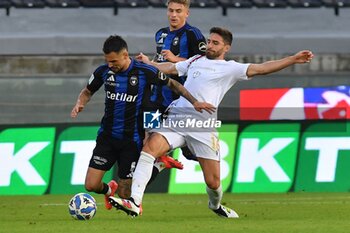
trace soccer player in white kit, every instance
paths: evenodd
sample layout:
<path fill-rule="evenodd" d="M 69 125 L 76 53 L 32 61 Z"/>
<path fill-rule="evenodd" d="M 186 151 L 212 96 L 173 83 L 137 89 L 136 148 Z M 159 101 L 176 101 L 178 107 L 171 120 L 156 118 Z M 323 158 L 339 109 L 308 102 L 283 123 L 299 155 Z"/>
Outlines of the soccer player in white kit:
<path fill-rule="evenodd" d="M 123 199 L 110 197 L 110 203 L 118 209 L 125 211 L 129 215 L 136 216 L 140 215 L 140 206 L 146 186 L 151 176 L 154 160 L 172 149 L 187 145 L 197 157 L 203 173 L 206 185 L 206 190 L 209 197 L 209 208 L 220 216 L 228 218 L 238 218 L 238 214 L 233 210 L 220 204 L 223 194 L 220 178 L 220 159 L 218 137 L 215 127 L 217 113 L 197 112 L 185 98 L 181 97 L 172 104 L 169 110 L 169 115 L 163 125 L 172 126 L 155 129 L 144 145 L 133 178 L 131 199 Z M 138 55 L 138 59 L 155 66 L 165 74 L 187 75 L 187 79 L 184 85 L 189 92 L 198 100 L 210 103 L 217 108 L 226 93 L 237 81 L 246 80 L 257 75 L 263 75 L 275 72 L 295 64 L 310 62 L 313 57 L 312 52 L 307 50 L 300 51 L 294 55 L 278 60 L 269 61 L 261 64 L 244 64 L 233 61 L 224 61 L 225 54 L 230 50 L 232 41 L 232 33 L 224 28 L 213 27 L 210 31 L 205 57 L 198 55 L 177 63 L 153 63 L 143 54 Z M 203 127 L 187 128 L 186 122 L 209 121 L 208 128 Z M 205 125 L 196 123 L 193 125 Z"/>

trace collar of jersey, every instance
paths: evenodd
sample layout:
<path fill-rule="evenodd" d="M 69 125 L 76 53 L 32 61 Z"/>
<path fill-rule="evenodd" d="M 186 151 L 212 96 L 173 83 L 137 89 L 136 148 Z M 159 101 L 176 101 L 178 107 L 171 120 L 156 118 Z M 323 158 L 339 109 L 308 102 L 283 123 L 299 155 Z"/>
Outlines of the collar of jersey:
<path fill-rule="evenodd" d="M 122 72 L 117 73 L 119 74 L 128 74 L 128 73 L 132 68 L 134 64 L 134 59 L 130 57 L 131 61 L 129 67 L 127 68 L 128 69 Z"/>
<path fill-rule="evenodd" d="M 172 31 L 170 31 L 170 27 L 168 27 L 168 32 L 172 34 L 176 34 L 181 31 L 185 29 L 188 25 L 187 21 L 184 26 L 176 30 Z"/>

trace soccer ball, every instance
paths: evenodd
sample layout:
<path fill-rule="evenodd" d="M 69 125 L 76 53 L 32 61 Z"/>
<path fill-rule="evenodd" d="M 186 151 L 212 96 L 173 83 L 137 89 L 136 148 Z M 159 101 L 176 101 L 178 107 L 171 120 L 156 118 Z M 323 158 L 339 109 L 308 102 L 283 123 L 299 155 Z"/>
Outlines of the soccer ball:
<path fill-rule="evenodd" d="M 90 195 L 86 193 L 79 193 L 74 196 L 73 196 L 69 202 L 69 212 L 72 217 L 77 220 L 89 220 L 93 218 L 96 213 L 97 208 L 95 199 Z"/>

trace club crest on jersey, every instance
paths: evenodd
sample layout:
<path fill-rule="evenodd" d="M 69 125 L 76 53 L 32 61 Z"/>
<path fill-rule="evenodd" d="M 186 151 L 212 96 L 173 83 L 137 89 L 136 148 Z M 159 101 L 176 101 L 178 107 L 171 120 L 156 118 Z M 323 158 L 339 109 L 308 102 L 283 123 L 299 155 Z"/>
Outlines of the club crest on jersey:
<path fill-rule="evenodd" d="M 198 46 L 198 47 L 200 51 L 205 52 L 206 50 L 206 44 L 204 42 L 200 42 Z"/>
<path fill-rule="evenodd" d="M 130 81 L 130 85 L 134 86 L 138 84 L 138 78 L 135 76 L 131 76 L 130 79 L 129 83 Z"/>
<path fill-rule="evenodd" d="M 193 74 L 193 78 L 196 78 L 200 76 L 202 74 L 198 71 L 195 71 Z"/>
<path fill-rule="evenodd" d="M 166 38 L 168 34 L 167 33 L 163 33 L 160 35 L 160 39 L 156 42 L 159 44 L 163 44 L 164 43 L 164 39 Z"/>
<path fill-rule="evenodd" d="M 176 36 L 173 40 L 173 46 L 176 46 L 178 44 L 179 40 L 178 36 L 177 38 Z"/>

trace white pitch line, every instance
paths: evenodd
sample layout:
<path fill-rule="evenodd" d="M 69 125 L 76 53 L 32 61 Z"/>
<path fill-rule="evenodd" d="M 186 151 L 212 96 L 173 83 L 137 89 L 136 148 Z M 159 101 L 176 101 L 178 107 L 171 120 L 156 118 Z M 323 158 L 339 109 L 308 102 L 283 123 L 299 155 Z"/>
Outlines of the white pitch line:
<path fill-rule="evenodd" d="M 44 203 L 39 205 L 43 206 L 64 206 L 69 204 L 67 203 Z M 103 203 L 96 203 L 97 206 L 105 204 Z"/>
<path fill-rule="evenodd" d="M 350 206 L 350 201 L 279 201 L 265 201 L 261 202 L 257 201 L 252 201 L 244 202 L 238 201 L 234 203 L 240 204 L 251 205 L 289 205 L 306 204 L 314 205 L 331 204 L 349 204 Z"/>
<path fill-rule="evenodd" d="M 295 200 L 290 199 L 281 201 L 270 201 L 266 199 L 262 200 L 256 199 L 251 199 L 247 200 L 238 200 L 233 202 L 237 204 L 250 205 L 286 205 L 307 204 L 313 205 L 332 204 L 343 204 L 350 205 L 350 200 L 340 200 L 328 201 L 330 200 L 324 201 L 310 201 L 303 199 L 297 200 L 293 199 Z M 67 203 L 44 203 L 39 205 L 43 206 L 64 206 L 69 204 Z M 96 203 L 97 206 L 104 205 L 104 203 Z"/>

